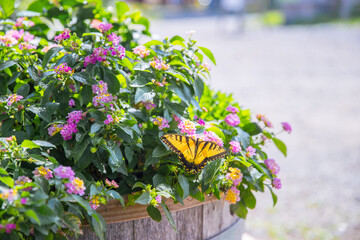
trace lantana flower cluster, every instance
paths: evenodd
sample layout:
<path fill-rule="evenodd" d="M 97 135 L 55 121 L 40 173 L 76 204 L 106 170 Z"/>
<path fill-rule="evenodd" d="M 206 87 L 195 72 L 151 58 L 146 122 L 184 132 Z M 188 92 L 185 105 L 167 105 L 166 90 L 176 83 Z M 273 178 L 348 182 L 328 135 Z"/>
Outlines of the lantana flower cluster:
<path fill-rule="evenodd" d="M 225 196 L 225 200 L 232 204 L 234 204 L 239 201 L 240 201 L 240 190 L 236 189 L 238 188 L 234 186 L 230 188 L 227 192 Z"/>
<path fill-rule="evenodd" d="M 13 94 L 11 95 L 10 95 L 6 101 L 7 102 L 7 106 L 11 106 L 12 104 L 17 102 L 23 99 L 23 96 L 17 94 Z"/>
<path fill-rule="evenodd" d="M 272 123 L 266 116 L 261 114 L 257 114 L 256 117 L 258 120 L 264 123 L 266 127 L 273 128 L 273 124 Z"/>
<path fill-rule="evenodd" d="M 163 129 L 171 127 L 169 125 L 169 121 L 162 117 L 159 116 L 157 117 L 152 120 L 154 124 L 158 126 L 159 130 L 163 130 Z"/>
<path fill-rule="evenodd" d="M 62 41 L 70 38 L 70 31 L 69 29 L 65 29 L 62 33 L 56 36 L 55 36 L 54 40 L 58 43 L 61 43 Z"/>
<path fill-rule="evenodd" d="M 133 53 L 140 56 L 142 58 L 144 58 L 150 54 L 150 51 L 144 46 L 138 46 L 134 48 L 133 49 Z"/>
<path fill-rule="evenodd" d="M 67 63 L 63 63 L 61 64 L 56 67 L 55 66 L 55 71 L 56 73 L 61 75 L 66 74 L 71 74 L 72 72 L 72 68 L 67 65 Z"/>
<path fill-rule="evenodd" d="M 101 80 L 96 85 L 92 85 L 92 90 L 94 94 L 96 94 L 93 98 L 92 102 L 95 107 L 100 106 L 104 106 L 104 103 L 109 103 L 113 101 L 117 97 L 113 97 L 109 92 L 108 94 L 108 88 L 107 83 Z"/>
<path fill-rule="evenodd" d="M 72 134 L 76 133 L 78 132 L 77 125 L 83 117 L 82 114 L 84 113 L 81 111 L 72 111 L 74 112 L 70 112 L 67 117 L 68 118 L 67 122 L 68 123 L 64 125 L 60 131 L 60 133 L 62 136 L 64 140 L 69 140 L 72 138 Z"/>
<path fill-rule="evenodd" d="M 156 58 L 154 60 L 150 62 L 150 64 L 154 69 L 159 70 L 168 70 L 170 66 L 168 63 L 167 65 L 165 61 L 158 60 L 160 59 Z"/>
<path fill-rule="evenodd" d="M 10 47 L 14 46 L 19 43 L 24 42 L 28 43 L 34 39 L 34 35 L 31 34 L 23 29 L 17 30 L 13 29 L 6 32 L 5 35 L 0 36 L 0 43 L 8 47 Z"/>
<path fill-rule="evenodd" d="M 241 151 L 241 147 L 239 142 L 237 141 L 230 141 L 230 151 L 234 154 L 236 154 L 240 152 Z"/>
<path fill-rule="evenodd" d="M 184 133 L 188 135 L 194 135 L 196 132 L 196 128 L 195 124 L 191 121 L 186 119 L 187 120 L 182 121 L 178 124 L 178 128 L 179 128 L 181 133 Z"/>

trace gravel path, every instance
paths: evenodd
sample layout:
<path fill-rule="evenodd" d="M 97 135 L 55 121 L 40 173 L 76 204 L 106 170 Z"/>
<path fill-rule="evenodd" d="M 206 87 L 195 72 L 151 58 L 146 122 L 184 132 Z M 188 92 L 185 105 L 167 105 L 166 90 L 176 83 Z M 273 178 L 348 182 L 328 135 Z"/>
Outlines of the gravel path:
<path fill-rule="evenodd" d="M 272 29 L 258 28 L 247 29 L 243 34 L 225 33 L 216 18 L 188 18 L 182 19 L 155 21 L 151 29 L 162 37 L 177 34 L 184 36 L 187 30 L 196 30 L 194 38 L 198 40 L 200 46 L 208 47 L 213 51 L 218 63 L 212 71 L 212 88 L 232 92 L 244 108 L 251 108 L 254 114 L 259 113 L 266 114 L 279 129 L 281 120 L 291 122 L 294 130 L 291 135 L 284 134 L 279 137 L 288 144 L 288 155 L 286 159 L 273 148 L 269 148 L 270 155 L 281 164 L 281 178 L 284 186 L 278 193 L 279 200 L 277 206 L 273 209 L 270 193 L 257 194 L 258 203 L 256 209 L 249 212 L 246 224 L 246 231 L 257 239 L 360 239 L 360 80 L 360 26 L 326 25 L 287 27 Z"/>

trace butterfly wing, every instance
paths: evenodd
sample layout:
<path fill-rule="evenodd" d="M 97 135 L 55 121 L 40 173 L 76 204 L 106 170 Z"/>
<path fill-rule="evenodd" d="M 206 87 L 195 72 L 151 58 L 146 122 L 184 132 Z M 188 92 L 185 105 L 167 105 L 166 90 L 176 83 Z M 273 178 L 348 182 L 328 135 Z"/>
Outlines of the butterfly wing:
<path fill-rule="evenodd" d="M 161 137 L 161 139 L 165 144 L 169 146 L 172 151 L 176 153 L 179 157 L 181 162 L 185 165 L 186 169 L 189 170 L 193 168 L 195 156 L 196 147 L 195 140 L 189 137 L 184 136 L 176 134 L 166 134 Z"/>
<path fill-rule="evenodd" d="M 208 141 L 199 141 L 197 145 L 197 149 L 196 156 L 194 160 L 194 167 L 196 171 L 198 171 L 203 168 L 208 161 L 212 161 L 223 157 L 227 154 L 227 151 L 222 147 L 212 142 Z"/>
<path fill-rule="evenodd" d="M 172 151 L 178 154 L 180 161 L 184 164 L 186 169 L 189 170 L 193 169 L 196 171 L 198 171 L 204 167 L 207 162 L 218 159 L 224 157 L 227 153 L 225 149 L 214 143 L 209 141 L 205 141 L 195 140 L 189 137 L 184 136 L 176 134 L 167 134 L 161 137 L 161 139 L 164 143 L 168 145 Z"/>

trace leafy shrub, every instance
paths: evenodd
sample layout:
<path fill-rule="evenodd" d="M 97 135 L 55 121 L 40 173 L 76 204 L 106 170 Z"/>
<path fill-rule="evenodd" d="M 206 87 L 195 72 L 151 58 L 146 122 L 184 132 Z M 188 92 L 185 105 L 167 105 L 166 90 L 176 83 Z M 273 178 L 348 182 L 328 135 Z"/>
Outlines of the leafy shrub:
<path fill-rule="evenodd" d="M 123 205 L 140 204 L 149 205 L 148 213 L 154 220 L 161 221 L 158 206 L 163 207 L 171 224 L 176 228 L 163 199 L 168 198 L 181 203 L 188 195 L 202 202 L 209 193 L 220 199 L 224 195 L 224 199 L 232 203 L 231 210 L 244 219 L 248 208 L 253 209 L 257 203 L 252 191 L 264 191 L 266 186 L 270 191 L 276 204 L 276 197 L 271 188 L 281 188 L 281 183 L 277 176 L 280 167 L 262 150 L 265 144 L 272 142 L 286 155 L 286 146 L 272 131 L 273 125 L 264 115 L 257 115 L 258 122 L 251 121 L 250 111 L 243 109 L 228 95 L 210 90 L 206 84 L 210 69 L 204 58 L 208 58 L 216 65 L 214 57 L 209 49 L 197 46 L 195 39 L 177 36 L 161 41 L 151 39 L 141 46 L 138 41 L 150 36 L 149 21 L 138 12 L 129 12 L 128 6 L 122 2 L 117 3 L 117 18 L 100 6 L 102 1 L 95 1 L 85 4 L 80 1 L 60 1 L 53 5 L 47 1 L 37 0 L 30 5 L 28 11 L 18 12 L 16 21 L 8 19 L 2 24 L 0 62 L 0 119 L 1 147 L 0 190 L 1 214 L 0 235 L 16 239 L 78 236 L 81 232 L 81 222 L 87 221 L 101 239 L 105 238 L 105 220 L 94 210 L 111 198 L 118 199 Z M 209 162 L 200 173 L 186 171 L 177 157 L 161 142 L 160 137 L 167 133 L 177 133 L 214 142 L 229 150 L 226 158 Z M 67 27 L 55 35 L 53 29 L 55 21 Z M 282 127 L 290 133 L 292 128 L 284 122 Z M 3 16 L 10 16 L 8 9 L 3 7 Z M 126 204 L 123 198 L 126 194 Z"/>

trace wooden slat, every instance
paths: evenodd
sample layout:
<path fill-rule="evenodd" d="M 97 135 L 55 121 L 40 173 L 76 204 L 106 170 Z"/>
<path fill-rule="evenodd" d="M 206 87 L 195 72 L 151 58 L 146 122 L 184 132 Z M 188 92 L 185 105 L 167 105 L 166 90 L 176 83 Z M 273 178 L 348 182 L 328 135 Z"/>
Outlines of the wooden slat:
<path fill-rule="evenodd" d="M 203 239 L 207 239 L 213 236 L 221 231 L 222 211 L 223 210 L 221 201 L 217 201 L 215 202 L 208 203 L 204 205 L 203 206 L 203 233 L 202 237 Z"/>
<path fill-rule="evenodd" d="M 97 211 L 99 213 L 105 218 L 106 223 L 112 223 L 128 221 L 141 219 L 149 217 L 146 210 L 147 206 L 138 204 L 131 206 L 126 207 L 126 209 L 116 200 L 110 200 L 109 203 L 99 208 Z M 175 204 L 172 200 L 168 199 L 166 203 L 168 207 L 171 212 L 175 212 L 197 206 L 202 205 L 208 202 L 215 202 L 218 200 L 213 196 L 209 196 L 211 197 L 206 196 L 205 201 L 201 202 L 197 200 L 190 197 L 184 200 L 184 205 L 179 204 L 181 203 Z M 162 214 L 164 213 L 161 207 L 158 208 Z"/>
<path fill-rule="evenodd" d="M 150 218 L 145 218 L 137 220 L 132 221 L 134 224 L 134 240 L 160 240 L 158 239 L 175 240 L 176 238 L 176 234 L 175 230 L 174 230 L 164 214 L 163 213 L 161 222 L 157 222 L 153 220 Z M 172 215 L 175 221 L 176 217 L 176 214 L 178 213 L 173 213 Z M 119 224 L 124 224 L 122 223 L 116 223 Z"/>
<path fill-rule="evenodd" d="M 130 222 L 125 222 L 118 224 L 115 223 L 106 225 L 106 239 L 109 240 L 118 240 L 123 239 L 130 240 L 134 240 L 134 234 L 133 221 L 128 221 Z M 87 226 L 83 228 L 83 235 L 77 240 L 98 240 L 98 238 L 95 233 L 91 230 L 89 226 Z"/>
<path fill-rule="evenodd" d="M 177 240 L 202 239 L 202 226 L 203 228 L 202 220 L 203 222 L 202 215 L 202 206 L 198 206 L 191 208 L 181 211 L 176 212 L 176 218 L 177 228 L 178 232 L 176 238 Z"/>

